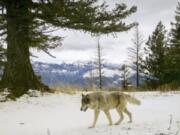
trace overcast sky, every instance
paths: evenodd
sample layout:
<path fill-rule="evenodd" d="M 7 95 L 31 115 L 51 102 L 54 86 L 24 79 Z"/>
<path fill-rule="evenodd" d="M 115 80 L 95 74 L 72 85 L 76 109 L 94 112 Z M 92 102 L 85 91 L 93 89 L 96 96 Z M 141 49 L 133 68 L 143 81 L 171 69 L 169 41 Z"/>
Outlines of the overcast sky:
<path fill-rule="evenodd" d="M 147 40 L 147 38 L 154 30 L 158 22 L 161 20 L 164 25 L 165 25 L 167 30 L 169 30 L 171 26 L 170 27 L 170 22 L 174 21 L 175 10 L 178 2 L 178 0 L 106 0 L 111 7 L 113 7 L 113 3 L 120 2 L 126 3 L 129 7 L 135 4 L 138 8 L 137 12 L 130 16 L 129 17 L 126 22 L 129 23 L 134 21 L 139 22 L 140 26 L 139 28 L 145 40 Z M 57 58 L 51 58 L 46 54 L 42 52 L 37 52 L 33 50 L 34 54 L 39 58 L 31 58 L 35 61 L 40 61 L 50 63 L 61 63 L 63 62 L 70 63 L 78 61 L 87 61 L 94 60 L 96 54 L 97 38 L 87 34 L 82 33 L 84 32 L 72 31 L 65 30 L 67 31 L 62 30 L 57 32 L 60 36 L 65 37 L 60 48 L 58 48 L 50 52 Z M 103 56 L 107 63 L 113 63 L 120 64 L 128 60 L 128 53 L 127 48 L 132 45 L 132 41 L 134 30 L 135 29 L 131 29 L 130 31 L 117 34 L 116 38 L 111 35 L 106 36 L 106 35 L 100 37 L 100 43 L 103 49 Z"/>

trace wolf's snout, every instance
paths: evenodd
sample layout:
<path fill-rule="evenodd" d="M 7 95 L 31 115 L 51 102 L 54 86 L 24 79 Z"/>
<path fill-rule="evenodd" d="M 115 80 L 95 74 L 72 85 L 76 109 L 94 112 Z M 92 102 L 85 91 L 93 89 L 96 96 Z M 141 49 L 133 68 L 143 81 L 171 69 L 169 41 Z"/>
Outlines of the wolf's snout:
<path fill-rule="evenodd" d="M 82 108 L 81 106 L 80 111 L 84 111 L 85 110 L 83 106 Z"/>
<path fill-rule="evenodd" d="M 89 108 L 85 107 L 81 107 L 80 110 L 80 111 L 84 111 L 84 112 Z"/>

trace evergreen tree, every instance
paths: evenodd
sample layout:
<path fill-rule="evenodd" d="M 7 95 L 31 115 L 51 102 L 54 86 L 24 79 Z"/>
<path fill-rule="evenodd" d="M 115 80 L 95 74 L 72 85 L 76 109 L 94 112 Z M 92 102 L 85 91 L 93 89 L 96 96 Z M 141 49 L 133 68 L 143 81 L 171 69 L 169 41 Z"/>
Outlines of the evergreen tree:
<path fill-rule="evenodd" d="M 150 86 L 155 87 L 156 87 L 164 83 L 165 67 L 166 48 L 167 44 L 166 36 L 166 32 L 165 28 L 162 23 L 163 22 L 159 22 L 155 30 L 149 38 L 146 44 L 145 51 L 146 57 L 144 61 L 143 67 L 146 75 L 147 75 L 147 81 L 146 81 Z"/>
<path fill-rule="evenodd" d="M 16 96 L 20 96 L 25 93 L 29 89 L 33 89 L 48 90 L 48 87 L 43 84 L 39 81 L 32 68 L 30 61 L 30 48 L 34 48 L 42 50 L 47 53 L 49 49 L 55 48 L 59 45 L 62 38 L 58 36 L 52 36 L 50 32 L 54 29 L 60 28 L 87 31 L 91 33 L 104 34 L 126 31 L 135 25 L 133 23 L 128 25 L 122 21 L 124 19 L 136 11 L 136 7 L 132 6 L 129 10 L 125 4 L 116 4 L 116 7 L 110 12 L 106 3 L 98 4 L 98 0 L 0 0 L 0 36 L 3 37 L 7 45 L 7 49 L 6 54 L 7 62 L 5 65 L 4 71 L 0 85 L 1 88 L 7 88 L 11 89 L 12 95 Z"/>
<path fill-rule="evenodd" d="M 177 82 L 178 85 L 178 82 L 180 86 L 180 4 L 179 2 L 176 10 L 175 22 L 173 23 L 172 24 L 172 28 L 170 34 L 170 39 L 168 58 L 169 56 L 168 60 L 168 64 L 169 66 L 168 71 L 167 78 L 169 82 L 173 82 L 173 81 Z"/>

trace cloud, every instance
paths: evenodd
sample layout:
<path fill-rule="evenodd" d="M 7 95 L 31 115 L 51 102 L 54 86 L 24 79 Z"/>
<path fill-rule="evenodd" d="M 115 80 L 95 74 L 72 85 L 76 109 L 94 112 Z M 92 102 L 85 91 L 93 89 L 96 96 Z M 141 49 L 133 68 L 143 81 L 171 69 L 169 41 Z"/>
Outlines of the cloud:
<path fill-rule="evenodd" d="M 63 44 L 61 48 L 58 49 L 58 51 L 67 50 L 72 50 L 76 51 L 81 50 L 91 50 L 95 47 L 94 46 L 96 43 L 95 36 L 94 38 L 92 37 L 88 34 L 86 34 L 82 32 L 75 32 L 77 33 L 72 32 L 68 34 L 64 39 L 62 43 Z"/>

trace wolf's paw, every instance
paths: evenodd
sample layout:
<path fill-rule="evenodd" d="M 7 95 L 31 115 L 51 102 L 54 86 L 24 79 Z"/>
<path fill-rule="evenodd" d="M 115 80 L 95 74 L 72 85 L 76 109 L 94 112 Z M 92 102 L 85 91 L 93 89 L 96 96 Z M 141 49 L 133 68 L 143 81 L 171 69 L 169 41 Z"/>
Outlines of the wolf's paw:
<path fill-rule="evenodd" d="M 128 123 L 132 123 L 132 120 L 131 120 L 129 121 L 128 122 Z"/>
<path fill-rule="evenodd" d="M 113 125 L 119 125 L 120 123 L 121 122 L 117 122 Z"/>
<path fill-rule="evenodd" d="M 87 127 L 90 129 L 96 127 L 94 126 L 89 126 L 91 127 Z"/>

